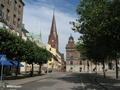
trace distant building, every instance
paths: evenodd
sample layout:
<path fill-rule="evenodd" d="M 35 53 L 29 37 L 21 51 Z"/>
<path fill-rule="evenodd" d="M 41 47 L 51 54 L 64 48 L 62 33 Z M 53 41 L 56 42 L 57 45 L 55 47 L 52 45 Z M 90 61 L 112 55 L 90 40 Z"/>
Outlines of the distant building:
<path fill-rule="evenodd" d="M 64 71 L 65 71 L 66 67 L 64 56 L 64 53 L 61 53 L 61 70 Z"/>
<path fill-rule="evenodd" d="M 58 38 L 57 31 L 55 19 L 55 15 L 53 13 L 53 16 L 51 28 L 50 34 L 48 40 L 48 44 L 52 45 L 50 46 L 56 49 L 57 51 L 59 46 L 57 45 L 59 45 L 58 40 Z"/>
<path fill-rule="evenodd" d="M 47 43 L 46 48 L 50 53 L 50 58 L 47 63 L 47 68 L 49 70 L 56 71 L 61 70 L 61 56 L 57 51 L 56 49 L 51 47 L 52 46 L 48 44 Z M 45 66 L 44 64 L 44 68 L 46 68 Z"/>
<path fill-rule="evenodd" d="M 66 71 L 76 72 L 81 71 L 79 70 L 83 67 L 80 66 L 82 62 L 82 60 L 80 60 L 80 52 L 76 50 L 76 46 L 74 42 L 74 38 L 71 36 L 70 35 L 68 42 L 68 44 L 66 46 Z"/>
<path fill-rule="evenodd" d="M 58 65 L 57 65 L 57 68 L 58 70 L 61 70 L 61 67 L 62 67 L 61 53 L 59 52 L 59 43 L 58 40 L 60 39 L 58 38 L 58 34 L 57 34 L 56 21 L 55 21 L 55 15 L 53 14 L 53 18 L 52 18 L 52 25 L 51 26 L 50 34 L 48 39 L 48 45 L 51 45 L 49 47 L 51 47 L 48 49 L 53 48 L 52 50 L 49 50 L 47 49 L 47 50 L 51 52 L 51 55 L 53 55 L 54 56 L 54 58 L 52 57 L 54 59 L 54 62 L 57 62 Z M 48 68 L 49 68 L 49 65 Z M 48 47 L 48 46 L 47 47 Z M 55 49 L 55 50 L 54 49 Z M 54 52 L 55 51 L 55 52 Z M 56 58 L 56 59 L 55 59 Z"/>
<path fill-rule="evenodd" d="M 44 49 L 45 47 L 45 46 L 43 47 L 43 45 L 42 41 L 42 37 L 41 32 L 39 35 L 35 35 L 32 33 L 31 33 L 25 29 L 25 25 L 23 23 L 22 28 L 22 37 L 26 42 L 26 40 L 30 40 L 32 42 L 37 46 L 42 48 L 42 46 Z M 27 64 L 26 62 L 21 62 L 24 66 L 25 67 L 21 67 L 21 72 L 29 72 L 31 70 L 32 66 L 31 64 Z M 39 71 L 39 65 L 35 64 L 34 65 L 34 71 Z"/>
<path fill-rule="evenodd" d="M 3 27 L 11 31 L 9 32 L 11 33 L 15 33 L 18 37 L 20 35 L 21 37 L 22 33 L 22 27 L 23 13 L 23 8 L 25 4 L 24 3 L 22 0 L 0 0 L 0 27 Z"/>
<path fill-rule="evenodd" d="M 80 50 L 79 52 L 76 48 L 76 44 L 75 44 L 73 36 L 71 35 L 69 38 L 68 42 L 65 48 L 66 50 L 66 71 L 69 72 L 79 72 L 86 71 L 91 72 L 95 70 L 100 71 L 104 70 L 102 69 L 103 65 L 100 63 L 96 63 L 96 65 L 94 64 L 95 63 L 89 60 L 84 60 L 83 61 L 82 56 L 80 52 Z M 105 65 L 105 69 L 108 69 L 108 65 L 106 63 Z"/>

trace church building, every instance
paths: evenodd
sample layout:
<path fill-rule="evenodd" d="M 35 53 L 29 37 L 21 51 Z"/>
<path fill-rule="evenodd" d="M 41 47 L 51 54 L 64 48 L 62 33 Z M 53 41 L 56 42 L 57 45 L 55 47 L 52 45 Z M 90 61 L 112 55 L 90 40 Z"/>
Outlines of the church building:
<path fill-rule="evenodd" d="M 51 47 L 51 49 L 50 47 L 48 51 L 52 54 L 51 59 L 48 64 L 48 68 L 51 68 L 52 70 L 57 69 L 58 70 L 65 69 L 63 68 L 64 66 L 64 59 L 63 61 L 64 57 L 61 57 L 65 55 L 64 54 L 59 52 L 59 38 L 58 37 L 56 23 L 55 18 L 55 14 L 53 14 L 52 23 L 49 37 L 48 38 L 48 43 L 49 45 L 46 45 L 49 46 L 50 45 Z"/>
<path fill-rule="evenodd" d="M 53 49 L 54 47 L 57 51 L 58 50 L 58 46 L 59 48 L 58 43 L 58 38 L 56 24 L 55 19 L 55 15 L 53 13 L 52 26 L 51 24 L 51 29 L 48 41 L 48 45 L 49 43 Z"/>

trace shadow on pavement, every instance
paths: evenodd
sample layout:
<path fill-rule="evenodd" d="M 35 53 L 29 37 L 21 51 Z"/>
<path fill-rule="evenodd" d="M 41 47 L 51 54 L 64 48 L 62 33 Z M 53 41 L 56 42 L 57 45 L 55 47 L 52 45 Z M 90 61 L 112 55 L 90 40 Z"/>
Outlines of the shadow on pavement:
<path fill-rule="evenodd" d="M 102 78 L 104 77 L 101 75 L 97 75 L 96 79 L 94 80 L 97 82 L 101 85 L 107 88 L 106 90 L 120 90 L 120 79 L 116 79 L 111 76 L 107 76 L 106 74 L 106 78 Z M 109 72 L 109 74 L 110 74 L 110 73 Z"/>
<path fill-rule="evenodd" d="M 60 80 L 61 80 L 72 83 L 80 83 L 80 80 L 78 78 L 78 73 L 71 73 L 69 74 L 67 76 L 63 77 L 56 78 Z"/>
<path fill-rule="evenodd" d="M 93 89 L 91 88 L 95 88 L 97 90 L 120 90 L 120 79 L 116 79 L 110 76 L 106 76 L 106 78 L 104 78 L 102 74 L 88 73 L 78 73 L 80 74 L 76 73 L 72 73 L 70 74 L 69 74 L 65 77 L 60 77 L 57 79 L 61 80 L 71 83 L 80 84 L 80 86 L 71 88 L 73 90 L 82 90 L 83 87 L 81 85 L 81 81 L 80 76 L 81 77 L 83 78 L 81 79 L 85 81 L 82 81 L 85 85 L 84 90 L 90 89 L 91 90 Z M 100 87 L 104 88 L 102 89 L 98 88 Z M 89 84 L 90 83 L 92 84 Z"/>
<path fill-rule="evenodd" d="M 30 78 L 38 76 L 42 76 L 46 74 L 39 74 L 41 75 L 36 74 L 35 76 L 35 74 L 32 76 L 28 75 L 24 75 L 12 76 L 13 75 L 9 76 L 7 76 L 3 79 L 6 80 L 15 80 L 19 79 Z"/>

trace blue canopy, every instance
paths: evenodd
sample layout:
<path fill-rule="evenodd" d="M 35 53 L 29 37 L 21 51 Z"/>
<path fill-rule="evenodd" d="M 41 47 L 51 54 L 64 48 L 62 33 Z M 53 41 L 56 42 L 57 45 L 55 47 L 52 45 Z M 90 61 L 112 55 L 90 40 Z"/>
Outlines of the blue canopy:
<path fill-rule="evenodd" d="M 18 65 L 18 61 L 12 61 L 10 62 L 17 66 Z M 25 66 L 20 63 L 19 64 L 19 67 L 23 67 Z"/>
<path fill-rule="evenodd" d="M 3 66 L 12 66 L 14 65 L 9 62 L 11 61 L 5 60 L 0 60 L 0 66 L 2 66 L 2 62 L 3 62 Z"/>

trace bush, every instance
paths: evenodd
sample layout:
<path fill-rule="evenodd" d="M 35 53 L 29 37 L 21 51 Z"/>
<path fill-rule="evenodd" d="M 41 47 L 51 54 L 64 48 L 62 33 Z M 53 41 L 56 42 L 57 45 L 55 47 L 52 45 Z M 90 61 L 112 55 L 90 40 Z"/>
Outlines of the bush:
<path fill-rule="evenodd" d="M 47 73 L 47 70 L 45 70 L 45 73 Z"/>
<path fill-rule="evenodd" d="M 53 70 L 49 70 L 49 73 L 53 72 L 51 71 Z"/>

